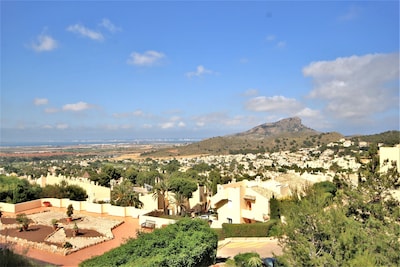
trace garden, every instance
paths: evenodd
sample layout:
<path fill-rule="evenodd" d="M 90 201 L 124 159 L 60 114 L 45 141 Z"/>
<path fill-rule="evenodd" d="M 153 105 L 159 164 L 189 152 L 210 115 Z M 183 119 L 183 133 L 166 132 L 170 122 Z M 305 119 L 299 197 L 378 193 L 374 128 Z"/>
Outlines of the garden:
<path fill-rule="evenodd" d="M 114 220 L 89 216 L 73 216 L 73 209 L 71 205 L 66 213 L 55 211 L 48 211 L 31 214 L 20 213 L 13 217 L 0 216 L 0 241 L 5 242 L 17 243 L 21 245 L 31 246 L 35 248 L 59 254 L 66 255 L 84 248 L 90 246 L 109 240 L 113 238 L 112 230 L 124 222 L 122 221 Z"/>

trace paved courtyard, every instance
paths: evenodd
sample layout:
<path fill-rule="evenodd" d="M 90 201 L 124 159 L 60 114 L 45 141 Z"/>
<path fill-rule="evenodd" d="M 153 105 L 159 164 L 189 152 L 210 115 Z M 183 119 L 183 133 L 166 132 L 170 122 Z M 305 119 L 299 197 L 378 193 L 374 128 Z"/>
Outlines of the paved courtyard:
<path fill-rule="evenodd" d="M 240 253 L 250 252 L 254 252 L 258 253 L 262 257 L 273 257 L 273 255 L 282 255 L 282 249 L 279 245 L 277 239 L 273 238 L 232 238 L 230 239 L 226 239 L 223 244 L 221 241 L 217 252 L 217 257 L 224 258 L 232 258 L 236 255 Z"/>
<path fill-rule="evenodd" d="M 119 246 L 128 239 L 136 237 L 136 232 L 140 229 L 139 220 L 131 217 L 121 217 L 95 214 L 94 213 L 75 211 L 73 217 L 93 218 L 89 225 L 96 224 L 98 231 L 103 232 L 111 226 L 105 221 L 115 222 L 122 221 L 124 222 L 111 231 L 114 238 L 110 240 L 88 247 L 82 249 L 78 251 L 65 256 L 33 248 L 27 248 L 17 244 L 13 245 L 14 250 L 19 253 L 38 260 L 45 263 L 49 263 L 58 266 L 69 266 L 67 267 L 77 266 L 83 261 L 95 256 L 101 255 L 110 250 Z M 224 258 L 232 258 L 239 253 L 250 252 L 257 252 L 262 257 L 269 257 L 282 254 L 282 250 L 276 239 L 268 238 L 232 238 L 219 243 L 219 247 L 217 251 L 217 257 Z M 58 213 L 65 213 L 65 209 L 55 208 L 48 208 L 42 207 L 37 209 L 26 211 L 27 214 L 38 214 L 44 211 L 56 213 L 47 213 L 51 216 L 62 216 Z M 49 218 L 46 217 L 41 219 L 48 224 Z M 3 214 L 9 216 L 14 214 Z"/>
<path fill-rule="evenodd" d="M 12 245 L 16 252 L 38 260 L 43 262 L 52 264 L 58 266 L 78 266 L 80 262 L 95 256 L 101 255 L 110 250 L 121 245 L 127 239 L 136 237 L 136 231 L 140 229 L 139 220 L 129 217 L 120 217 L 95 214 L 86 212 L 74 211 L 74 217 L 91 217 L 99 219 L 106 219 L 110 221 L 123 221 L 123 223 L 111 231 L 114 237 L 114 238 L 96 245 L 84 248 L 78 251 L 65 256 L 48 252 L 46 251 L 33 248 L 28 248 L 16 244 Z M 34 214 L 45 211 L 61 212 L 65 212 L 65 209 L 55 208 L 48 208 L 42 207 L 37 209 L 26 211 L 27 214 Z M 5 213 L 4 215 L 7 216 L 13 215 Z M 100 224 L 99 229 L 102 227 Z"/>

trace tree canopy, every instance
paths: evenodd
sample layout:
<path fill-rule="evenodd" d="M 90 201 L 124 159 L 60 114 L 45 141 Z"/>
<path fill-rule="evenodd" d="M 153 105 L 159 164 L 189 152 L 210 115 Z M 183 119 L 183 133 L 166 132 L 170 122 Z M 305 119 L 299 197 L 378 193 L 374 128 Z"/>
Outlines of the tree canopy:
<path fill-rule="evenodd" d="M 124 180 L 124 181 L 117 185 L 113 187 L 113 189 L 111 192 L 111 198 L 112 204 L 119 206 L 132 206 L 137 208 L 141 208 L 144 204 L 139 200 L 139 196 L 137 192 L 134 192 L 133 188 L 133 184 L 128 180 Z"/>
<path fill-rule="evenodd" d="M 398 189 L 399 175 L 397 171 L 393 169 L 386 173 L 380 173 L 376 160 L 376 155 L 372 155 L 371 161 L 362 168 L 360 175 L 365 178 L 360 180 L 358 186 L 354 186 L 343 177 L 337 180 L 341 187 L 333 188 L 331 183 L 317 184 L 307 190 L 307 196 L 300 198 L 292 198 L 284 209 L 285 223 L 283 227 L 283 234 L 280 240 L 284 248 L 284 253 L 280 260 L 288 266 L 400 266 L 400 202 L 391 196 L 390 191 L 394 189 Z"/>

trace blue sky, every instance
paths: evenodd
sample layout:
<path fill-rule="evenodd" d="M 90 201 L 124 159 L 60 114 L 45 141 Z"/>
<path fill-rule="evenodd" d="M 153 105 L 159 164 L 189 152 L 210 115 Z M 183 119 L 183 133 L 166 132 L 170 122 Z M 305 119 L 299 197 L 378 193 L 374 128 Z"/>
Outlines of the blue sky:
<path fill-rule="evenodd" d="M 379 133 L 388 130 L 399 130 L 399 1 L 324 2 L 320 1 L 189 2 L 77 1 L 35 1 L 29 2 L 1 1 L 1 142 L 106 139 L 166 138 L 205 138 L 244 131 L 260 124 L 294 116 L 300 117 L 305 125 L 323 132 L 336 131 L 346 135 Z"/>

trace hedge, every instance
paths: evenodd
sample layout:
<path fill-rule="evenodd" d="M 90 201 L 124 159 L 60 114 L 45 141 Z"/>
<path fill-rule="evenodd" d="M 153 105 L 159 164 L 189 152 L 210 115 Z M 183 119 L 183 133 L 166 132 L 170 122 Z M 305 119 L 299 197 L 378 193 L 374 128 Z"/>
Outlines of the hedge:
<path fill-rule="evenodd" d="M 269 232 L 273 227 L 277 225 L 279 221 L 275 220 L 271 220 L 265 223 L 242 224 L 230 224 L 226 223 L 222 224 L 223 234 L 224 238 L 235 237 L 265 237 L 270 236 L 273 234 Z"/>

